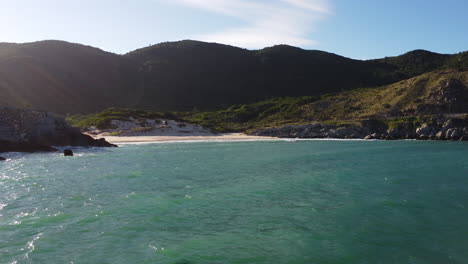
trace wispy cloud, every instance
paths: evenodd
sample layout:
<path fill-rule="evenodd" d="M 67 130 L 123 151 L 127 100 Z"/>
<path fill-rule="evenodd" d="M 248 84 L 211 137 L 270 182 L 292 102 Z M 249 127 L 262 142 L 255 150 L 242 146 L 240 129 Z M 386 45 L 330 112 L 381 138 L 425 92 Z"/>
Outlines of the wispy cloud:
<path fill-rule="evenodd" d="M 216 42 L 234 45 L 247 48 L 260 48 L 277 44 L 288 44 L 298 46 L 310 46 L 318 43 L 310 37 L 310 33 L 314 31 L 319 21 L 332 13 L 330 3 L 331 0 L 224 0 L 175 0 L 179 3 L 188 6 L 202 9 L 236 18 L 243 21 L 244 26 L 236 28 L 229 28 L 216 32 L 195 37 L 201 40 Z"/>

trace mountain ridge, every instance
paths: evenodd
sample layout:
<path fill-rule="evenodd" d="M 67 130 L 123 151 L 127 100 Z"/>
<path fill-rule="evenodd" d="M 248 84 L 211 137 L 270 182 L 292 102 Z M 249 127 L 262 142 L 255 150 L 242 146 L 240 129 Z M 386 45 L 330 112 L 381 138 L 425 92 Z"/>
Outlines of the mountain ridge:
<path fill-rule="evenodd" d="M 258 50 L 248 50 L 228 45 L 189 40 L 173 42 L 166 42 L 143 48 L 121 55 L 109 52 L 90 46 L 63 41 L 47 40 L 23 44 L 0 43 L 0 92 L 4 95 L 0 99 L 0 104 L 18 107 L 51 111 L 59 113 L 88 113 L 110 107 L 129 107 L 163 111 L 170 110 L 219 109 L 233 104 L 248 103 L 276 97 L 318 95 L 362 88 L 385 85 L 413 77 L 429 71 L 446 68 L 468 68 L 468 52 L 450 55 L 415 50 L 399 56 L 372 60 L 357 60 L 318 50 L 307 50 L 286 45 L 278 45 Z"/>

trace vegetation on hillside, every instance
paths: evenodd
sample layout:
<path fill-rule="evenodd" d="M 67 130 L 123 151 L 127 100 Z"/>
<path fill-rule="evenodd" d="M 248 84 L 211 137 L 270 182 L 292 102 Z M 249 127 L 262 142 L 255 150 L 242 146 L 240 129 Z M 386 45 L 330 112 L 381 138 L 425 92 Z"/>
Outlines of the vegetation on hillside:
<path fill-rule="evenodd" d="M 422 51 L 415 51 L 396 57 L 368 61 L 354 60 L 330 53 L 314 50 L 306 50 L 285 45 L 281 45 L 253 51 L 225 45 L 195 41 L 168 42 L 137 50 L 125 55 L 112 54 L 92 47 L 59 41 L 43 41 L 34 43 L 18 44 L 0 43 L 0 105 L 5 105 L 51 111 L 63 114 L 90 113 L 110 107 L 139 108 L 154 111 L 209 111 L 225 109 L 235 104 L 248 104 L 273 98 L 286 97 L 318 96 L 361 88 L 377 87 L 390 84 L 432 71 L 451 68 L 462 70 L 468 69 L 468 54 L 445 55 Z"/>
<path fill-rule="evenodd" d="M 238 132 L 261 128 L 276 127 L 286 125 L 319 122 L 335 124 L 348 124 L 366 119 L 378 119 L 383 120 L 391 127 L 400 122 L 417 122 L 422 117 L 443 114 L 468 113 L 468 71 L 461 72 L 453 70 L 429 72 L 428 73 L 390 85 L 373 88 L 366 88 L 318 96 L 276 98 L 249 104 L 240 104 L 234 105 L 224 110 L 203 112 L 177 112 L 161 114 L 115 109 L 107 110 L 101 113 L 84 117 L 78 123 L 75 118 L 69 120 L 75 125 L 82 127 L 86 127 L 90 125 L 105 124 L 105 120 L 111 119 L 122 114 L 123 118 L 143 116 L 147 115 L 159 118 L 170 118 L 200 125 L 221 132 Z"/>
<path fill-rule="evenodd" d="M 97 113 L 85 115 L 80 114 L 68 116 L 66 120 L 75 127 L 83 129 L 94 127 L 98 129 L 105 129 L 112 128 L 111 121 L 114 120 L 118 120 L 127 121 L 131 118 L 137 119 L 176 119 L 178 118 L 171 113 L 163 113 L 151 112 L 142 110 L 134 109 L 113 108 L 109 108 L 105 110 Z"/>

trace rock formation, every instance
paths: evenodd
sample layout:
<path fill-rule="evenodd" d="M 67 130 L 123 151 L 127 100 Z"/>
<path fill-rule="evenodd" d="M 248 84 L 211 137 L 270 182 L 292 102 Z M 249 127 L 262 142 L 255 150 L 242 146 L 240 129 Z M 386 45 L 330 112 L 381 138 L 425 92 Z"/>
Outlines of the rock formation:
<path fill-rule="evenodd" d="M 87 135 L 82 134 L 79 129 L 72 127 L 62 118 L 46 112 L 33 111 L 8 108 L 4 108 L 0 110 L 0 152 L 25 152 L 48 151 L 58 151 L 51 146 L 84 146 L 111 147 L 115 146 L 102 139 L 97 140 Z"/>
<path fill-rule="evenodd" d="M 440 116 L 435 116 L 417 121 L 412 120 L 404 121 L 400 121 L 389 126 L 384 120 L 364 120 L 359 124 L 338 126 L 334 125 L 317 123 L 302 125 L 293 125 L 276 128 L 261 129 L 252 132 L 251 134 L 259 136 L 268 136 L 284 138 L 326 138 L 349 139 L 384 139 L 391 140 L 406 139 L 429 140 L 453 140 L 468 141 L 468 117 L 462 118 L 456 118 Z"/>

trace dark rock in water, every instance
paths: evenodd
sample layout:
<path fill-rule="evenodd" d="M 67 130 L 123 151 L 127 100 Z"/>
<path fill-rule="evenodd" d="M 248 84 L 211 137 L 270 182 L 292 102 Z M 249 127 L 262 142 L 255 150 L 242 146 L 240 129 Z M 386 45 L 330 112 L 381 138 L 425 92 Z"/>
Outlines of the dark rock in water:
<path fill-rule="evenodd" d="M 91 138 L 93 137 L 88 136 L 89 144 L 90 146 L 99 147 L 117 147 L 117 145 L 112 144 L 108 142 L 103 138 L 97 139 Z"/>
<path fill-rule="evenodd" d="M 6 159 L 7 158 L 1 157 L 0 156 L 0 161 L 5 161 Z"/>
<path fill-rule="evenodd" d="M 64 156 L 74 156 L 73 151 L 69 149 L 65 149 L 64 152 Z"/>

